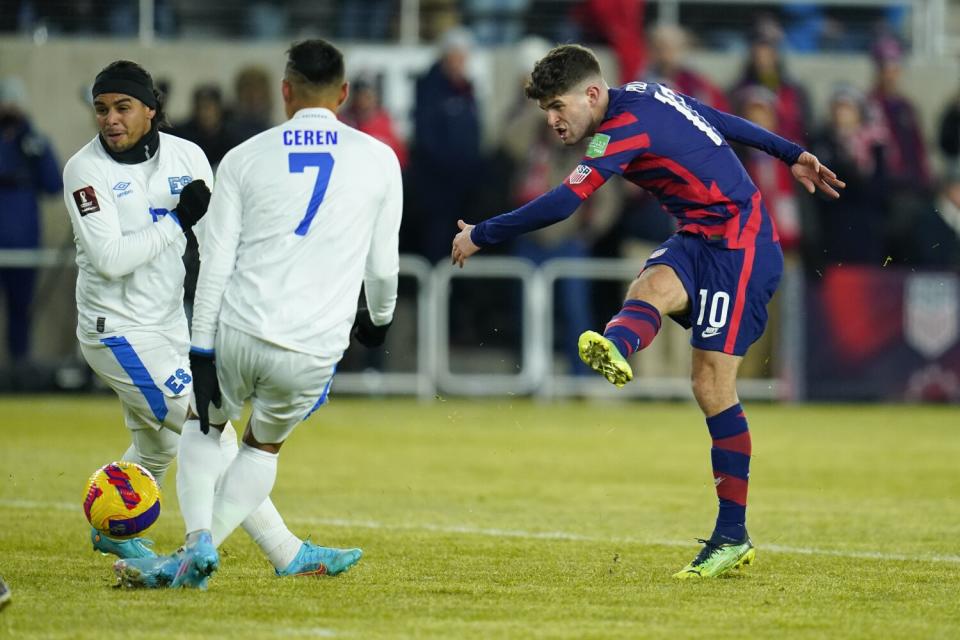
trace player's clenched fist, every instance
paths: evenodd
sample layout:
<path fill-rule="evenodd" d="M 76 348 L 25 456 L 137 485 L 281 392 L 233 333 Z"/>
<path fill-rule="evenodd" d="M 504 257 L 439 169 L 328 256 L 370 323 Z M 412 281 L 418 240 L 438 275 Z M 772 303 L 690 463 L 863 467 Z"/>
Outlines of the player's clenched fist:
<path fill-rule="evenodd" d="M 209 432 L 209 406 L 211 401 L 217 408 L 221 408 L 221 393 L 217 374 L 215 358 L 212 353 L 203 353 L 191 350 L 189 357 L 193 382 L 193 389 L 197 412 L 200 422 L 201 431 L 205 434 Z"/>
<path fill-rule="evenodd" d="M 460 232 L 453 238 L 451 259 L 453 264 L 456 264 L 462 268 L 467 258 L 479 251 L 480 247 L 475 244 L 472 240 L 471 235 L 474 225 L 467 224 L 462 219 L 457 222 Z"/>
<path fill-rule="evenodd" d="M 206 213 L 211 197 L 211 192 L 203 180 L 194 180 L 185 186 L 181 192 L 178 204 L 174 210 L 184 231 L 193 227 Z"/>

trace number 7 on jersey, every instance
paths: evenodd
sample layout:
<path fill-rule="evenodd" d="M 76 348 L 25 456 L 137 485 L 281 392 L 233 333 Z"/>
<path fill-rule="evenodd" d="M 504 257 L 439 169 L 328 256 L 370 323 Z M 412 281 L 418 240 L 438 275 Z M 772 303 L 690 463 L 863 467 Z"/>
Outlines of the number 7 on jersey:
<path fill-rule="evenodd" d="M 304 173 L 305 167 L 318 167 L 317 175 L 312 194 L 304 217 L 300 222 L 295 232 L 298 236 L 305 236 L 324 198 L 328 185 L 334 164 L 334 157 L 329 153 L 290 153 L 288 156 L 290 173 Z"/>

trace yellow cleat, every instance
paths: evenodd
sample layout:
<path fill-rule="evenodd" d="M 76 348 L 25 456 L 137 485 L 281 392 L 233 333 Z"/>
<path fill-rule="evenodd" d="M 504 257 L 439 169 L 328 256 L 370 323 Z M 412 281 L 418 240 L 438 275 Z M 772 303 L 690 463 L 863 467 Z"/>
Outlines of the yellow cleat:
<path fill-rule="evenodd" d="M 753 563 L 755 559 L 756 551 L 748 537 L 744 542 L 737 544 L 716 544 L 710 541 L 698 540 L 705 545 L 693 561 L 672 577 L 678 579 L 693 579 L 718 577 L 727 573 Z"/>
<path fill-rule="evenodd" d="M 603 376 L 610 382 L 618 387 L 622 387 L 633 378 L 632 368 L 612 342 L 595 331 L 589 330 L 582 333 L 578 340 L 578 349 L 581 360 Z"/>

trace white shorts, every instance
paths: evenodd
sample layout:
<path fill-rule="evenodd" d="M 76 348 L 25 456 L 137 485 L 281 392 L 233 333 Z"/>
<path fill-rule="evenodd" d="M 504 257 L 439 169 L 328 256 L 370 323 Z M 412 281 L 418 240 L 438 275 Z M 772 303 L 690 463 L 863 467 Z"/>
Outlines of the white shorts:
<path fill-rule="evenodd" d="M 298 424 L 326 402 L 338 358 L 315 356 L 282 348 L 220 323 L 215 346 L 218 378 L 222 396 L 222 408 L 210 407 L 210 419 L 213 424 L 239 419 L 245 401 L 251 398 L 252 406 L 251 428 L 256 441 L 263 443 L 282 443 Z"/>
<path fill-rule="evenodd" d="M 126 425 L 130 430 L 170 428 L 179 434 L 186 416 L 192 385 L 188 356 L 189 342 L 186 327 L 181 331 L 159 332 L 129 331 L 122 334 L 102 337 L 97 341 L 80 341 L 81 350 L 85 359 L 94 372 L 116 392 L 122 405 Z"/>

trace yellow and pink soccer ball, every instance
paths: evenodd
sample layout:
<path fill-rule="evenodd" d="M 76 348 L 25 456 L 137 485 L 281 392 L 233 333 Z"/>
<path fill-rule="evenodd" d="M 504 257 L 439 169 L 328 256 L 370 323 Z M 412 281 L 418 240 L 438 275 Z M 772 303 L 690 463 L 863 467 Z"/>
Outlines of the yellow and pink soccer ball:
<path fill-rule="evenodd" d="M 100 532 L 113 538 L 123 539 L 141 535 L 157 521 L 161 508 L 161 493 L 157 482 L 148 470 L 134 462 L 118 461 L 106 465 L 97 470 L 88 480 L 84 494 L 83 509 L 90 524 Z"/>

